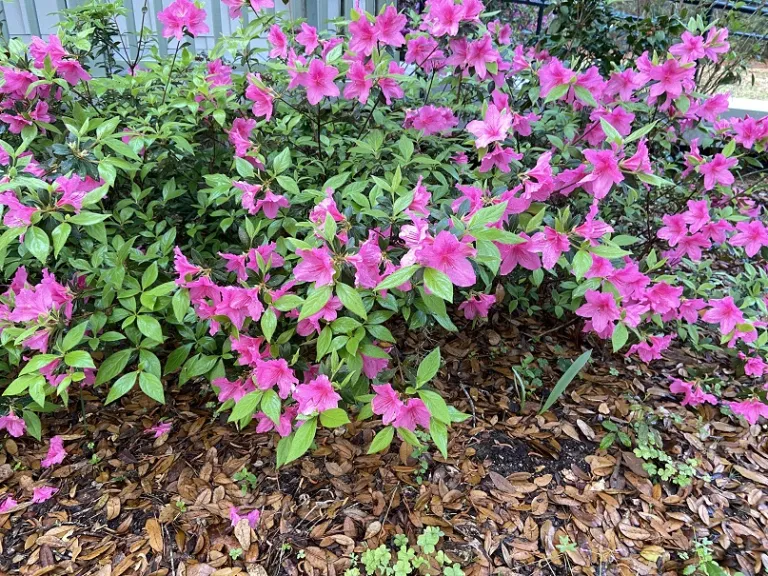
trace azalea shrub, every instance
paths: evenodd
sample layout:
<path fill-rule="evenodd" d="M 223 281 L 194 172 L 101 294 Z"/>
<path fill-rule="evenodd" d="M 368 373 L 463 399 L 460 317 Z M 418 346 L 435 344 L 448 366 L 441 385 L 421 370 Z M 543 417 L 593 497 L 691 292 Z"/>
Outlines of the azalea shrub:
<path fill-rule="evenodd" d="M 272 0 L 225 0 L 231 18 L 250 13 L 239 29 L 204 56 L 188 50 L 190 38 L 206 32 L 205 9 L 187 0 L 176 0 L 158 15 L 170 54 L 163 58 L 148 31 L 139 33 L 136 54 L 111 37 L 121 71 L 105 75 L 93 53 L 100 49 L 88 26 L 64 23 L 59 35 L 11 42 L 2 54 L 1 206 L 0 262 L 7 285 L 0 300 L 4 416 L 0 423 L 11 435 L 41 435 L 40 415 L 71 403 L 85 386 L 111 404 L 135 388 L 161 403 L 169 386 L 211 386 L 230 422 L 276 435 L 278 466 L 296 459 L 310 449 L 319 426 L 338 428 L 353 418 L 380 422 L 369 451 L 385 450 L 396 436 L 416 446 L 430 438 L 445 456 L 450 425 L 467 417 L 446 403 L 432 381 L 440 367 L 440 349 L 424 348 L 416 359 L 401 356 L 391 328 L 456 330 L 457 316 L 478 323 L 492 311 L 548 314 L 554 324 L 579 321 L 587 335 L 640 362 L 658 361 L 674 339 L 732 363 L 732 383 L 694 372 L 670 381 L 670 392 L 691 406 L 707 401 L 752 423 L 768 411 L 761 384 L 768 339 L 765 322 L 768 232 L 759 193 L 766 190 L 760 158 L 768 143 L 768 120 L 719 119 L 728 106 L 728 95 L 705 96 L 696 91 L 696 69 L 704 62 L 718 62 L 728 50 L 728 30 L 696 21 L 668 51 L 631 56 L 604 75 L 595 67 L 511 44 L 505 25 L 487 15 L 480 0 L 429 0 L 410 20 L 391 5 L 374 15 L 357 10 L 332 33 L 264 12 Z M 159 422 L 154 433 L 164 434 L 173 422 Z"/>

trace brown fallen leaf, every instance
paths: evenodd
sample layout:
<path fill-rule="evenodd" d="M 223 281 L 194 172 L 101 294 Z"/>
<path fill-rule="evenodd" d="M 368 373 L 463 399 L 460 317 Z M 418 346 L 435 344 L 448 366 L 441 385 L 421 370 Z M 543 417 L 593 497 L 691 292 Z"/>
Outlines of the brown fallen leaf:
<path fill-rule="evenodd" d="M 237 523 L 234 529 L 234 533 L 237 540 L 243 550 L 247 550 L 250 546 L 251 542 L 251 529 L 247 518 L 241 518 Z"/>
<path fill-rule="evenodd" d="M 110 497 L 106 504 L 106 516 L 107 520 L 112 520 L 118 517 L 120 513 L 121 507 L 121 503 L 119 497 Z"/>
<path fill-rule="evenodd" d="M 154 518 L 151 518 L 146 521 L 145 527 L 149 540 L 149 544 L 152 549 L 153 550 L 158 553 L 162 553 L 163 549 L 163 539 L 161 527 L 158 521 Z"/>
<path fill-rule="evenodd" d="M 759 483 L 768 486 L 768 477 L 762 474 L 748 469 L 744 467 L 738 465 L 734 465 L 734 470 L 736 470 L 739 474 L 748 479 Z"/>

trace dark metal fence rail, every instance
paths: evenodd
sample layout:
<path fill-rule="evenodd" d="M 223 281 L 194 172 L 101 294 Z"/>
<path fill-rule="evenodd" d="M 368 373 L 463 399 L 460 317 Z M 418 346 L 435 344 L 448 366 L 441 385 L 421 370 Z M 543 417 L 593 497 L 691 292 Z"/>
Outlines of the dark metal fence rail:
<path fill-rule="evenodd" d="M 751 32 L 736 31 L 731 34 L 736 36 L 768 41 L 768 7 L 765 6 L 765 2 L 752 0 L 743 0 L 739 2 L 698 0 L 681 0 L 683 4 L 706 8 L 707 21 L 711 21 L 715 10 L 735 11 L 752 16 L 756 14 L 765 18 L 766 28 L 766 34 L 759 34 Z M 535 34 L 539 36 L 542 32 L 543 21 L 546 9 L 553 3 L 548 0 L 503 0 L 505 3 L 533 7 L 537 8 L 537 14 Z M 618 15 L 625 18 L 640 19 L 638 15 L 617 12 Z"/>

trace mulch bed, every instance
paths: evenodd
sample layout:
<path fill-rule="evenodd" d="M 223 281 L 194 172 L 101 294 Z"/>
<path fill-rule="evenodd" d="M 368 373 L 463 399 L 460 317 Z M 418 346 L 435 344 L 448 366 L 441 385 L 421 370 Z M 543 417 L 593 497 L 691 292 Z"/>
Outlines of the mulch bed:
<path fill-rule="evenodd" d="M 711 407 L 688 410 L 667 392 L 666 375 L 699 361 L 678 348 L 651 369 L 595 349 L 593 361 L 550 412 L 539 416 L 537 400 L 520 406 L 512 370 L 526 352 L 548 360 L 541 373 L 544 398 L 563 370 L 557 362 L 580 355 L 576 329 L 549 331 L 532 321 L 497 317 L 482 327 L 463 326 L 458 334 L 420 332 L 405 339 L 401 349 L 423 353 L 440 344 L 446 362 L 437 383 L 457 407 L 475 416 L 453 429 L 447 460 L 431 450 L 414 458 L 409 447 L 396 441 L 387 454 L 365 455 L 377 426 L 373 423 L 353 423 L 341 431 L 321 430 L 314 453 L 276 473 L 274 466 L 274 437 L 254 433 L 251 427 L 241 433 L 213 415 L 215 398 L 199 383 L 168 394 L 168 405 L 161 406 L 138 394 L 107 408 L 86 395 L 84 422 L 76 401 L 70 412 L 49 416 L 43 436 L 62 435 L 69 454 L 62 465 L 42 472 L 39 465 L 47 447 L 27 438 L 6 440 L 0 452 L 0 494 L 13 493 L 22 506 L 0 517 L 0 573 L 119 576 L 123 574 L 200 576 L 251 575 L 344 574 L 350 555 L 391 541 L 392 534 L 403 532 L 415 538 L 425 526 L 439 526 L 446 535 L 441 547 L 471 575 L 680 574 L 696 540 L 708 538 L 721 565 L 752 575 L 768 566 L 768 459 L 764 434 L 758 425 L 748 430 Z M 601 451 L 605 419 L 628 431 L 632 404 L 650 405 L 665 415 L 658 426 L 668 452 L 681 460 L 698 458 L 700 475 L 686 488 L 651 479 L 634 453 L 618 443 Z M 258 507 L 263 514 L 255 532 L 233 532 L 228 511 L 234 503 L 243 513 Z M 60 488 L 48 503 L 28 504 L 33 486 L 45 482 Z M 145 430 L 161 419 L 173 419 L 171 433 L 156 440 Z M 244 492 L 232 476 L 245 467 L 256 482 Z M 242 556 L 233 560 L 229 551 L 241 548 Z M 559 548 L 566 537 L 574 546 Z"/>

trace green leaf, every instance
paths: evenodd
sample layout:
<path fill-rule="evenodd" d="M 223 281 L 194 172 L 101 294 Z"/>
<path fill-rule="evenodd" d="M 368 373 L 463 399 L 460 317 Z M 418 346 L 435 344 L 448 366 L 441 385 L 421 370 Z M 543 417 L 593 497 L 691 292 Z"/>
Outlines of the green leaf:
<path fill-rule="evenodd" d="M 574 256 L 572 264 L 572 269 L 574 276 L 578 279 L 582 279 L 592 266 L 592 256 L 585 250 L 579 250 Z"/>
<path fill-rule="evenodd" d="M 139 375 L 139 384 L 141 389 L 145 394 L 159 403 L 164 404 L 165 402 L 163 385 L 160 379 L 155 375 L 149 372 L 141 372 Z"/>
<path fill-rule="evenodd" d="M 133 352 L 131 349 L 124 349 L 109 355 L 101 364 L 98 371 L 95 384 L 99 385 L 112 379 L 121 373 L 127 366 Z"/>
<path fill-rule="evenodd" d="M 498 222 L 502 217 L 507 207 L 507 203 L 506 201 L 499 204 L 495 204 L 481 209 L 474 214 L 470 220 L 468 228 L 483 227 L 488 224 Z"/>
<path fill-rule="evenodd" d="M 596 255 L 610 260 L 620 258 L 631 253 L 618 247 L 606 244 L 601 244 L 603 245 L 591 246 L 589 249 L 590 252 Z"/>
<path fill-rule="evenodd" d="M 187 289 L 179 289 L 174 295 L 172 299 L 172 306 L 174 314 L 174 318 L 180 323 L 182 323 L 190 305 L 190 297 Z"/>
<path fill-rule="evenodd" d="M 448 437 L 446 424 L 433 418 L 430 422 L 430 434 L 432 439 L 444 458 L 448 458 L 447 445 Z"/>
<path fill-rule="evenodd" d="M 363 320 L 367 320 L 367 315 L 362 298 L 357 290 L 344 283 L 338 283 L 336 287 L 336 291 L 339 298 L 343 304 L 347 309 L 361 317 Z"/>
<path fill-rule="evenodd" d="M 47 384 L 46 379 L 41 375 L 39 375 L 29 383 L 29 394 L 34 401 L 41 407 L 45 406 L 46 387 L 51 388 Z"/>
<path fill-rule="evenodd" d="M 424 273 L 424 281 L 425 285 L 434 295 L 439 297 L 448 302 L 453 302 L 453 284 L 447 275 L 433 268 L 425 268 Z"/>
<path fill-rule="evenodd" d="M 166 361 L 164 369 L 164 374 L 168 374 L 176 371 L 187 359 L 193 345 L 191 343 L 179 347 L 169 354 Z"/>
<path fill-rule="evenodd" d="M 250 418 L 255 412 L 263 396 L 263 392 L 259 390 L 249 393 L 244 396 L 237 402 L 228 419 L 229 422 L 239 421 L 245 418 Z"/>
<path fill-rule="evenodd" d="M 317 416 L 306 421 L 295 431 L 285 463 L 289 463 L 304 455 L 310 448 L 314 440 L 317 427 Z"/>
<path fill-rule="evenodd" d="M 281 401 L 276 392 L 272 389 L 269 389 L 264 392 L 261 402 L 261 409 L 272 421 L 275 425 L 279 424 L 282 406 Z"/>
<path fill-rule="evenodd" d="M 17 396 L 25 393 L 33 380 L 39 377 L 39 374 L 27 374 L 19 376 L 15 379 L 7 386 L 3 392 L 2 396 Z"/>
<path fill-rule="evenodd" d="M 623 145 L 623 138 L 615 128 L 604 118 L 600 118 L 600 123 L 608 141 L 612 143 L 615 143 L 620 146 Z"/>
<path fill-rule="evenodd" d="M 542 224 L 544 217 L 546 213 L 546 206 L 544 206 L 529 220 L 525 227 L 525 232 L 529 233 L 535 230 Z"/>
<path fill-rule="evenodd" d="M 570 87 L 570 84 L 562 84 L 553 88 L 546 96 L 545 103 L 548 103 L 559 99 L 563 97 L 568 91 Z"/>
<path fill-rule="evenodd" d="M 67 352 L 76 346 L 81 342 L 86 330 L 88 326 L 88 322 L 86 321 L 75 326 L 74 328 L 70 329 L 63 339 L 61 347 L 62 351 Z"/>
<path fill-rule="evenodd" d="M 123 156 L 130 158 L 134 160 L 141 161 L 141 159 L 131 147 L 123 142 L 119 139 L 114 139 L 112 138 L 104 140 L 104 143 L 110 148 L 117 153 Z"/>
<path fill-rule="evenodd" d="M 577 358 L 560 378 L 546 400 L 539 413 L 544 413 L 555 403 L 564 392 L 567 387 L 578 374 L 584 366 L 590 360 L 592 350 L 588 350 Z"/>
<path fill-rule="evenodd" d="M 286 294 L 279 299 L 273 303 L 274 307 L 278 310 L 284 312 L 290 311 L 295 309 L 302 305 L 304 301 L 301 297 L 291 294 Z"/>
<path fill-rule="evenodd" d="M 412 265 L 400 269 L 386 277 L 385 279 L 376 286 L 375 291 L 385 290 L 395 288 L 407 282 L 420 267 L 417 265 Z"/>
<path fill-rule="evenodd" d="M 626 343 L 628 339 L 628 331 L 626 327 L 623 323 L 618 323 L 615 328 L 613 332 L 611 340 L 612 340 L 613 351 L 618 352 Z"/>
<path fill-rule="evenodd" d="M 29 410 L 23 410 L 23 418 L 25 422 L 26 426 L 26 433 L 33 437 L 39 441 L 41 440 L 41 421 L 37 414 Z"/>
<path fill-rule="evenodd" d="M 643 172 L 639 172 L 634 174 L 638 179 L 653 186 L 658 186 L 673 187 L 674 183 L 670 181 L 660 177 L 653 174 L 648 174 Z"/>
<path fill-rule="evenodd" d="M 367 452 L 369 454 L 377 453 L 387 449 L 390 445 L 394 437 L 394 428 L 389 425 L 378 432 L 374 438 Z"/>
<path fill-rule="evenodd" d="M 581 101 L 586 103 L 593 107 L 597 107 L 598 103 L 588 89 L 584 87 L 579 85 L 575 85 L 574 90 L 575 94 Z"/>
<path fill-rule="evenodd" d="M 397 428 L 397 432 L 404 441 L 410 445 L 416 447 L 421 447 L 421 444 L 418 439 L 415 433 L 405 428 Z"/>
<path fill-rule="evenodd" d="M 419 390 L 418 394 L 428 409 L 432 417 L 445 424 L 451 424 L 450 416 L 447 405 L 442 397 L 436 392 L 429 390 Z"/>
<path fill-rule="evenodd" d="M 113 402 L 128 393 L 134 386 L 138 375 L 138 371 L 132 371 L 122 376 L 111 386 L 106 400 L 106 404 Z"/>
<path fill-rule="evenodd" d="M 158 320 L 151 316 L 145 315 L 140 315 L 136 318 L 137 326 L 142 334 L 147 337 L 158 342 L 163 342 L 162 328 Z"/>
<path fill-rule="evenodd" d="M 147 290 L 156 280 L 158 276 L 158 266 L 155 260 L 144 272 L 142 275 L 141 284 L 143 290 Z"/>
<path fill-rule="evenodd" d="M 71 232 L 71 225 L 66 222 L 62 223 L 53 230 L 51 235 L 53 240 L 54 256 L 57 257 L 67 240 Z"/>
<path fill-rule="evenodd" d="M 276 175 L 286 171 L 292 165 L 290 148 L 286 147 L 274 158 L 273 163 L 273 171 Z"/>
<path fill-rule="evenodd" d="M 30 226 L 25 233 L 24 244 L 25 248 L 37 259 L 44 264 L 50 251 L 50 242 L 47 234 L 42 230 L 35 226 Z"/>
<path fill-rule="evenodd" d="M 101 123 L 96 130 L 96 136 L 99 141 L 106 136 L 111 135 L 115 130 L 119 124 L 121 119 L 120 117 L 113 117 Z"/>
<path fill-rule="evenodd" d="M 269 343 L 271 341 L 277 325 L 277 318 L 273 309 L 270 306 L 263 314 L 260 320 L 260 325 L 264 336 Z"/>
<path fill-rule="evenodd" d="M 112 214 L 96 213 L 85 211 L 81 211 L 80 213 L 69 218 L 68 221 L 81 226 L 91 226 L 99 223 L 109 218 Z"/>
<path fill-rule="evenodd" d="M 87 351 L 80 350 L 76 350 L 67 353 L 64 357 L 64 361 L 67 366 L 81 368 L 90 368 L 95 369 L 95 366 L 91 357 Z"/>
<path fill-rule="evenodd" d="M 346 412 L 340 408 L 333 408 L 320 413 L 320 421 L 323 426 L 327 428 L 336 428 L 348 424 L 350 421 Z"/>
<path fill-rule="evenodd" d="M 437 373 L 440 367 L 441 357 L 440 348 L 438 347 L 433 350 L 423 359 L 419 365 L 417 372 L 417 385 L 422 386 L 431 380 Z"/>
<path fill-rule="evenodd" d="M 37 372 L 42 368 L 46 366 L 55 360 L 60 358 L 60 355 L 52 354 L 39 354 L 30 359 L 21 371 L 19 375 L 24 375 L 33 372 Z"/>
<path fill-rule="evenodd" d="M 325 286 L 317 288 L 307 297 L 302 306 L 299 318 L 300 321 L 313 315 L 320 311 L 330 299 L 332 293 L 331 286 Z"/>

